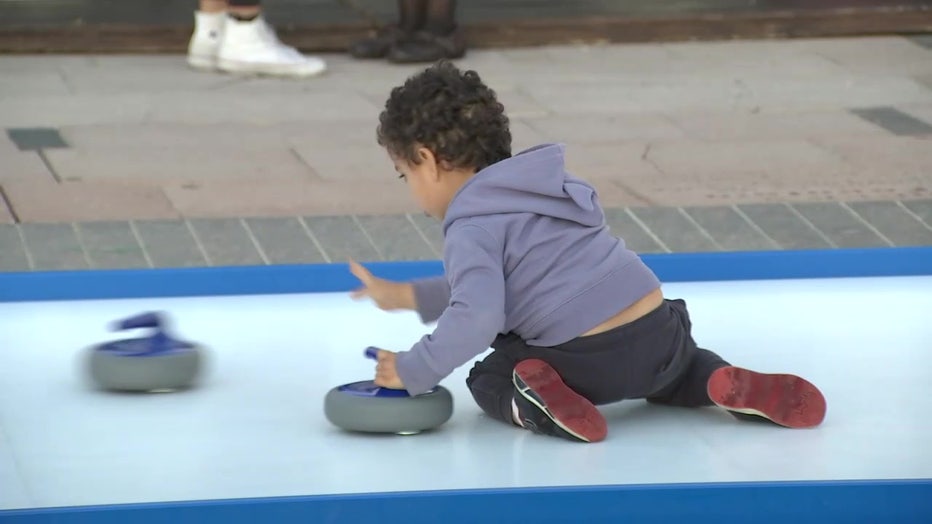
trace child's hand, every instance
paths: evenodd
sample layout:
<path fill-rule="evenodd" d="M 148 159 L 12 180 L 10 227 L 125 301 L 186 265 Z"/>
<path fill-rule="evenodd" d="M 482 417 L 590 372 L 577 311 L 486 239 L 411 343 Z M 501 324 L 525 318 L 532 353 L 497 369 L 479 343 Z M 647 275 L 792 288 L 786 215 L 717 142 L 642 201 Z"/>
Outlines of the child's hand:
<path fill-rule="evenodd" d="M 416 308 L 416 300 L 414 296 L 414 290 L 412 284 L 393 282 L 375 277 L 361 265 L 350 259 L 349 264 L 351 272 L 362 282 L 363 287 L 354 291 L 351 296 L 355 299 L 360 299 L 367 296 L 372 299 L 380 309 L 388 311 L 400 309 L 407 309 L 412 310 Z"/>
<path fill-rule="evenodd" d="M 396 357 L 395 353 L 379 349 L 377 356 L 377 361 L 376 374 L 374 383 L 379 386 L 394 389 L 406 389 L 398 374 L 395 367 Z"/>

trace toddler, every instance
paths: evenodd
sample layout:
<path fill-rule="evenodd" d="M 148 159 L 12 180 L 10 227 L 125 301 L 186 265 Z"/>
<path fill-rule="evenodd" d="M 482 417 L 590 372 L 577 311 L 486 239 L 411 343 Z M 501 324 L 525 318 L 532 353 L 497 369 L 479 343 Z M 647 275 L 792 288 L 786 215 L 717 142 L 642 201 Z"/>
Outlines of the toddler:
<path fill-rule="evenodd" d="M 810 382 L 793 375 L 764 374 L 734 366 L 712 351 L 698 347 L 691 335 L 691 323 L 684 300 L 665 298 L 658 278 L 620 238 L 610 234 L 594 188 L 565 171 L 563 146 L 546 144 L 512 155 L 509 121 L 494 92 L 472 71 L 462 72 L 448 62 L 438 62 L 392 90 L 381 115 L 376 135 L 419 207 L 442 223 L 444 276 L 401 283 L 377 278 L 352 260 L 349 267 L 363 285 L 353 296 L 371 298 L 382 310 L 411 309 L 436 327 L 405 352 L 379 351 L 375 382 L 381 386 L 407 390 L 412 396 L 426 392 L 458 368 L 491 348 L 492 352 L 470 370 L 466 383 L 478 406 L 490 417 L 534 432 L 584 442 L 598 442 L 607 436 L 606 422 L 596 406 L 631 399 L 680 407 L 720 406 L 740 418 L 764 420 L 795 429 L 821 424 L 826 408 L 822 394 Z"/>

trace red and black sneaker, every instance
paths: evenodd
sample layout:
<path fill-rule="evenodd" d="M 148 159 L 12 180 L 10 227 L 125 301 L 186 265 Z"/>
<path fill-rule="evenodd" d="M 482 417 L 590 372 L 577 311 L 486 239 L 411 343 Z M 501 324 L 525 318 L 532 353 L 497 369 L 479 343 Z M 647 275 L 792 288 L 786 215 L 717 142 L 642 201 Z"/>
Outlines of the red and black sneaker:
<path fill-rule="evenodd" d="M 591 402 L 568 387 L 554 369 L 545 362 L 537 359 L 528 359 L 518 363 L 513 372 L 513 382 L 516 390 L 514 399 L 522 425 L 527 429 L 535 433 L 561 437 L 572 441 L 595 442 L 603 440 L 607 433 L 607 424 L 601 413 Z"/>
<path fill-rule="evenodd" d="M 717 369 L 708 379 L 707 390 L 712 401 L 717 405 L 727 410 L 738 419 L 766 420 L 788 428 L 807 428 L 817 426 L 823 421 L 826 411 L 826 400 L 818 388 L 808 381 L 798 376 L 787 374 L 765 374 L 737 367 L 730 366 Z"/>

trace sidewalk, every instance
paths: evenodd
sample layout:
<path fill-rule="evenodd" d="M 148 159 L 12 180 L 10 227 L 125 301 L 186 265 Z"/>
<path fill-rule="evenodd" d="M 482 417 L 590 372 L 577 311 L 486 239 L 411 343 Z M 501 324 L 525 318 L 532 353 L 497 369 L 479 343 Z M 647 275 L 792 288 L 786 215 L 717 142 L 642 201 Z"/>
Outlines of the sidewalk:
<path fill-rule="evenodd" d="M 390 88 L 420 68 L 358 61 L 333 53 L 327 76 L 301 81 L 233 77 L 189 71 L 182 56 L 0 56 L 0 182 L 0 271 L 310 262 L 438 258 L 441 242 L 436 224 L 419 214 L 373 138 L 378 112 Z M 932 245 L 932 44 L 928 38 L 877 37 L 844 39 L 612 45 L 473 50 L 459 65 L 477 70 L 499 93 L 513 121 L 514 151 L 544 141 L 566 142 L 570 170 L 596 184 L 614 230 L 641 252 Z"/>
<path fill-rule="evenodd" d="M 695 0 L 672 2 L 654 2 L 642 0 L 468 0 L 457 4 L 457 19 L 473 49 L 589 42 L 631 43 L 745 38 L 834 37 L 886 34 L 908 35 L 932 31 L 932 0 Z M 193 23 L 194 0 L 161 0 L 154 2 L 79 0 L 0 0 L 0 52 L 77 53 L 184 53 Z M 342 52 L 374 25 L 397 19 L 396 0 L 263 0 L 264 14 L 278 28 L 280 36 L 299 49 L 316 52 Z"/>

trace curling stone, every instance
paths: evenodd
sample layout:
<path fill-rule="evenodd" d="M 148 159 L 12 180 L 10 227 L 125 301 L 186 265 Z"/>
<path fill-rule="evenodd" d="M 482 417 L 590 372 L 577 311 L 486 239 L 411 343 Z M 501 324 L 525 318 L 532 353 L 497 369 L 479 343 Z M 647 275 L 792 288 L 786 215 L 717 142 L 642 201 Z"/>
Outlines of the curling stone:
<path fill-rule="evenodd" d="M 164 318 L 158 313 L 148 312 L 113 323 L 112 330 L 119 331 L 140 328 L 150 328 L 154 330 L 149 336 L 117 340 L 96 345 L 90 348 L 87 363 L 89 374 L 94 383 L 106 390 L 138 392 L 172 392 L 190 387 L 199 374 L 202 364 L 203 348 L 199 345 L 174 338 L 166 333 Z"/>
<path fill-rule="evenodd" d="M 435 428 L 447 422 L 452 415 L 453 407 L 453 399 L 451 394 L 445 387 L 437 386 L 423 394 L 412 396 L 405 390 L 386 388 L 375 385 L 374 381 L 368 380 L 341 385 L 330 390 L 325 397 L 324 408 L 326 418 L 336 426 L 349 431 L 373 433 L 386 433 L 404 435 L 411 435 Z M 377 350 L 371 347 L 366 349 L 365 356 L 373 359 L 377 358 Z"/>

